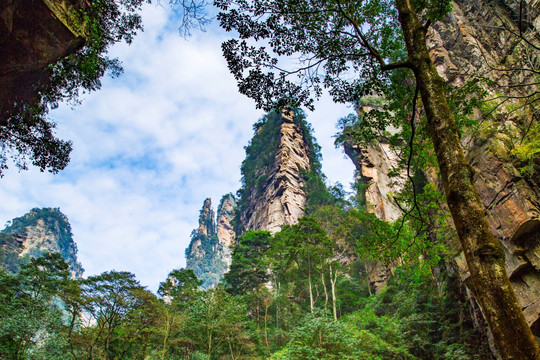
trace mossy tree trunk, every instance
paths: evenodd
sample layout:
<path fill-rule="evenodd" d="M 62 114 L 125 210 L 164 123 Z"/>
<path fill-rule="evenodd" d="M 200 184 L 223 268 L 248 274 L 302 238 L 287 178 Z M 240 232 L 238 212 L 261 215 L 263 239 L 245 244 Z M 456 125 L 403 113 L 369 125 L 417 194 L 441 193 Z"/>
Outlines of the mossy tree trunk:
<path fill-rule="evenodd" d="M 540 360 L 540 350 L 526 321 L 511 285 L 505 267 L 505 257 L 503 249 L 490 230 L 485 214 L 484 207 L 472 181 L 472 171 L 464 155 L 459 136 L 459 130 L 448 105 L 444 89 L 445 83 L 438 73 L 430 57 L 426 43 L 426 29 L 420 22 L 412 0 L 395 0 L 409 56 L 409 64 L 415 76 L 426 114 L 428 130 L 432 139 L 439 164 L 441 177 L 447 200 L 467 262 L 474 291 L 494 338 L 496 347 L 503 359 L 524 360 Z"/>

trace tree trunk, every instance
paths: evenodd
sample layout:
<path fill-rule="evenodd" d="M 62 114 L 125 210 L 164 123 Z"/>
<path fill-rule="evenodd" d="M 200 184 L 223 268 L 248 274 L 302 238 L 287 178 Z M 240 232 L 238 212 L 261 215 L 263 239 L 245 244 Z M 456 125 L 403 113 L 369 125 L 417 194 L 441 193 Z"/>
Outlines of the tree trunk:
<path fill-rule="evenodd" d="M 323 287 L 325 298 L 325 306 L 324 304 L 325 309 L 327 308 L 329 297 L 327 289 L 326 284 L 324 277 L 324 271 L 321 271 L 321 280 Z"/>
<path fill-rule="evenodd" d="M 459 239 L 466 258 L 475 294 L 480 304 L 494 338 L 496 347 L 503 359 L 522 360 L 540 360 L 540 350 L 525 319 L 510 283 L 505 267 L 504 250 L 489 229 L 482 202 L 472 182 L 472 170 L 465 158 L 459 136 L 459 130 L 448 105 L 444 91 L 445 83 L 438 73 L 430 57 L 426 43 L 426 30 L 419 21 L 412 0 L 395 0 L 409 57 L 426 114 L 428 131 L 432 139 L 437 157 L 442 181 L 450 211 L 455 224 Z"/>
<path fill-rule="evenodd" d="M 330 273 L 331 291 L 332 297 L 333 315 L 335 320 L 337 321 L 337 298 L 335 289 L 337 281 L 338 274 L 338 270 L 336 268 L 335 272 L 332 271 L 332 267 L 330 264 Z"/>
<path fill-rule="evenodd" d="M 314 304 L 312 287 L 311 276 L 311 266 L 310 255 L 308 252 L 308 284 L 310 300 L 310 312 L 313 313 L 314 309 Z"/>

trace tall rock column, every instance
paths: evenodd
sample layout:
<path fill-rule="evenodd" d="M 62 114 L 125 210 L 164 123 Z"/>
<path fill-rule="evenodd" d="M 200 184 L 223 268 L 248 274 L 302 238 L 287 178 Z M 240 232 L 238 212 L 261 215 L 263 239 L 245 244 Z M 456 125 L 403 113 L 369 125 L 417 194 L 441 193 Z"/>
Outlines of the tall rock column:
<path fill-rule="evenodd" d="M 232 261 L 231 256 L 231 249 L 236 240 L 235 232 L 232 223 L 236 208 L 236 201 L 233 195 L 229 193 L 222 198 L 218 207 L 217 214 L 217 220 L 216 231 L 219 245 L 218 249 L 220 252 L 219 256 L 226 264 L 228 269 Z"/>
<path fill-rule="evenodd" d="M 256 169 L 257 179 L 265 179 L 258 183 L 256 187 L 245 189 L 248 193 L 247 200 L 248 205 L 240 215 L 245 230 L 265 230 L 274 233 L 279 231 L 283 225 L 294 224 L 303 216 L 306 204 L 306 194 L 303 188 L 304 182 L 301 172 L 310 170 L 310 150 L 302 130 L 298 122 L 294 120 L 293 111 L 285 110 L 276 118 L 269 118 L 264 126 L 269 126 L 273 122 L 280 122 L 279 131 L 276 138 L 278 144 L 271 167 Z"/>
<path fill-rule="evenodd" d="M 191 233 L 191 241 L 186 251 L 186 267 L 192 269 L 195 273 L 203 282 L 203 287 L 208 288 L 216 285 L 224 274 L 226 273 L 231 262 L 231 248 L 235 240 L 235 235 L 231 222 L 234 215 L 236 203 L 233 194 L 226 194 L 221 200 L 218 209 L 217 218 L 217 222 L 210 197 L 205 200 L 199 216 L 199 226 Z"/>
<path fill-rule="evenodd" d="M 395 221 L 402 213 L 398 206 L 394 203 L 391 194 L 401 191 L 404 187 L 406 175 L 402 172 L 400 176 L 390 177 L 390 171 L 397 167 L 398 155 L 391 149 L 389 144 L 382 139 L 378 142 L 374 142 L 366 146 L 356 144 L 353 138 L 347 138 L 343 143 L 344 151 L 353 162 L 356 168 L 355 181 L 361 184 L 365 203 L 366 210 L 374 214 L 380 219 L 386 221 Z M 366 261 L 365 265 L 370 284 L 377 294 L 384 288 L 388 280 L 392 275 L 392 265 L 377 261 Z M 361 106 L 356 110 L 360 113 L 370 111 L 372 107 L 366 106 Z"/>

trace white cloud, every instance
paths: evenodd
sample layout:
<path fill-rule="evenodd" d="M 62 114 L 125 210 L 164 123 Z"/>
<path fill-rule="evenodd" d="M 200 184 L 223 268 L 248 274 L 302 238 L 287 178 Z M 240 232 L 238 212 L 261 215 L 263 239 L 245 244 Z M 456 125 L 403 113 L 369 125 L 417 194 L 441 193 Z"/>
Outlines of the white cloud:
<path fill-rule="evenodd" d="M 227 36 L 211 29 L 206 33 L 196 33 L 186 41 L 178 35 L 166 7 L 146 6 L 144 13 L 145 32 L 136 38 L 131 46 L 121 45 L 113 48 L 110 55 L 120 57 L 126 72 L 118 79 L 104 79 L 102 90 L 85 96 L 83 104 L 72 110 L 67 105 L 50 113 L 58 124 L 59 135 L 74 142 L 71 165 L 58 175 L 41 173 L 35 169 L 19 173 L 11 168 L 0 182 L 0 195 L 4 205 L 0 210 L 0 224 L 22 215 L 33 207 L 59 207 L 69 218 L 79 250 L 79 258 L 89 275 L 113 269 L 132 271 L 142 283 L 155 290 L 170 270 L 185 265 L 184 251 L 188 244 L 191 230 L 197 226 L 198 214 L 205 197 L 211 197 L 215 207 L 224 193 L 236 192 L 240 184 L 240 165 L 244 157 L 244 147 L 252 136 L 252 125 L 263 113 L 254 109 L 254 102 L 239 94 L 221 55 L 220 44 Z M 351 110 L 325 99 L 307 119 L 313 124 L 318 142 L 323 148 L 323 169 L 331 181 L 342 181 L 345 185 L 352 181 L 353 166 L 333 144 L 336 120 Z"/>

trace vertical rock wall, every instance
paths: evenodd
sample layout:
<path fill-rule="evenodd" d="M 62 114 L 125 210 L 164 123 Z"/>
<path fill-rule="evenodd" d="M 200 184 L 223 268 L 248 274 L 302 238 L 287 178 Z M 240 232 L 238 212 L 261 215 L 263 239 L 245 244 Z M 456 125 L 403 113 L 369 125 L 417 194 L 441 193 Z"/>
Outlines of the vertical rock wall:
<path fill-rule="evenodd" d="M 15 103 L 22 101 L 30 102 L 41 88 L 48 86 L 49 71 L 47 66 L 72 53 L 84 45 L 84 26 L 79 16 L 78 9 L 83 9 L 88 4 L 84 0 L 26 0 L 22 1 L 12 0 L 2 0 L 0 6 L 0 125 L 4 125 Z"/>
<path fill-rule="evenodd" d="M 352 138 L 350 138 L 344 142 L 344 152 L 351 158 L 356 168 L 356 182 L 361 184 L 365 199 L 366 210 L 374 214 L 380 219 L 386 221 L 394 221 L 401 215 L 401 211 L 394 202 L 391 194 L 396 193 L 402 190 L 405 182 L 405 173 L 395 177 L 389 176 L 390 171 L 397 167 L 398 155 L 391 149 L 389 144 L 382 139 L 379 142 L 370 144 L 367 147 L 356 144 Z M 392 265 L 377 261 L 367 261 L 365 265 L 370 284 L 377 294 L 385 287 L 388 280 L 392 275 Z M 357 111 L 361 112 L 370 110 L 370 108 L 361 106 Z"/>
<path fill-rule="evenodd" d="M 240 216 L 245 230 L 265 230 L 274 233 L 279 231 L 283 225 L 294 224 L 303 216 L 306 204 L 306 194 L 303 188 L 304 184 L 301 172 L 310 169 L 309 148 L 299 124 L 294 120 L 292 111 L 284 110 L 281 115 L 281 123 L 279 135 L 279 143 L 272 168 L 269 173 L 263 174 L 267 180 L 262 186 L 262 190 L 256 192 L 252 189 L 247 189 L 253 191 L 248 196 L 249 205 Z"/>
<path fill-rule="evenodd" d="M 527 320 L 536 336 L 540 336 L 540 204 L 538 188 L 539 178 L 522 176 L 511 154 L 511 149 L 521 140 L 525 126 L 534 120 L 535 105 L 524 107 L 524 111 L 515 110 L 525 103 L 517 98 L 539 91 L 538 87 L 513 85 L 521 85 L 538 81 L 532 72 L 517 70 L 529 66 L 523 62 L 533 61 L 531 70 L 540 59 L 538 54 L 530 53 L 516 35 L 521 32 L 524 37 L 540 46 L 540 12 L 538 1 L 521 1 L 486 2 L 474 0 L 457 0 L 454 4 L 454 10 L 444 21 L 435 25 L 430 34 L 430 46 L 438 71 L 450 84 L 460 85 L 472 78 L 486 78 L 494 82 L 488 85 L 483 85 L 492 97 L 507 95 L 509 99 L 490 113 L 478 114 L 480 125 L 462 138 L 471 165 L 474 170 L 474 182 L 484 204 L 491 229 L 505 249 L 507 270 Z M 458 260 L 462 278 L 465 282 L 469 275 L 464 261 Z"/>
<path fill-rule="evenodd" d="M 536 336 L 540 336 L 540 223 L 539 173 L 527 178 L 521 174 L 510 151 L 519 141 L 527 124 L 539 119 L 533 117 L 537 108 L 529 106 L 526 111 L 516 111 L 521 105 L 519 98 L 540 91 L 536 86 L 512 86 L 537 82 L 532 71 L 518 71 L 521 61 L 529 61 L 532 69 L 540 70 L 539 53 L 527 51 L 519 42 L 520 26 L 523 35 L 540 46 L 540 8 L 538 0 L 488 2 L 476 0 L 458 0 L 453 3 L 453 10 L 444 21 L 435 24 L 430 30 L 428 40 L 432 57 L 439 72 L 450 84 L 459 86 L 471 79 L 485 78 L 491 82 L 480 83 L 488 92 L 492 98 L 504 93 L 510 96 L 509 100 L 489 113 L 477 113 L 479 125 L 468 133 L 464 134 L 462 141 L 474 172 L 474 182 L 484 204 L 491 229 L 504 246 L 508 273 L 527 320 Z M 383 143 L 363 148 L 348 143 L 344 148 L 357 167 L 360 177 L 366 181 L 366 198 L 369 207 L 379 218 L 389 220 L 394 219 L 388 194 L 393 189 L 388 186 L 387 175 L 393 161 Z M 466 284 L 469 275 L 463 257 L 457 257 L 456 262 L 460 270 L 460 276 Z M 437 182 L 434 172 L 428 171 L 426 175 L 430 181 Z M 385 269 L 380 268 L 380 280 L 390 273 Z M 502 69 L 516 69 L 508 72 Z"/>

